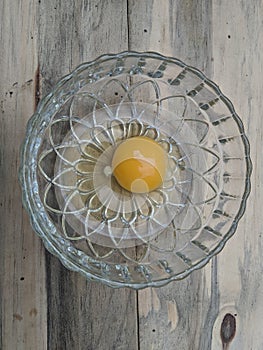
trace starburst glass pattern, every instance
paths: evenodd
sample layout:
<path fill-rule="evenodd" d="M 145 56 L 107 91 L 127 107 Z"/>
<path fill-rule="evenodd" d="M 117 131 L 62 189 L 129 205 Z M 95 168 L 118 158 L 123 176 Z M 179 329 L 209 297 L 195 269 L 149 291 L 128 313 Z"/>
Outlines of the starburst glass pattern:
<path fill-rule="evenodd" d="M 81 65 L 73 73 L 61 80 L 52 93 L 41 102 L 35 115 L 31 118 L 23 148 L 20 174 L 24 203 L 31 216 L 33 226 L 51 252 L 57 255 L 68 268 L 81 272 L 88 278 L 98 280 L 114 287 L 127 286 L 135 288 L 163 285 L 172 280 L 183 278 L 193 270 L 202 266 L 215 254 L 222 249 L 227 239 L 232 235 L 243 212 L 250 187 L 249 178 L 251 170 L 248 142 L 244 134 L 242 123 L 236 114 L 231 103 L 221 92 L 218 87 L 197 70 L 187 66 L 178 60 L 152 53 L 144 54 L 126 52 L 117 55 L 103 56 L 93 62 Z M 122 142 L 137 135 L 153 139 L 163 148 L 168 160 L 166 174 L 161 187 L 147 193 L 132 193 L 122 188 L 114 178 L 111 162 L 116 147 Z"/>

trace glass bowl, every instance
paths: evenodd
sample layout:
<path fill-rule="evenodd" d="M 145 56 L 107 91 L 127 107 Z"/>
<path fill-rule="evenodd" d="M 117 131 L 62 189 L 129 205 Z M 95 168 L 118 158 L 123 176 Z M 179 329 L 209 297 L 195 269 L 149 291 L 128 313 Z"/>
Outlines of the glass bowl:
<path fill-rule="evenodd" d="M 91 62 L 82 64 L 71 73 L 60 80 L 51 93 L 40 102 L 36 112 L 28 122 L 27 131 L 21 152 L 20 180 L 22 188 L 24 205 L 30 215 L 32 226 L 50 252 L 58 257 L 67 268 L 79 272 L 88 279 L 99 281 L 112 287 L 129 287 L 137 289 L 149 286 L 158 287 L 183 278 L 204 265 L 223 248 L 226 242 L 233 234 L 244 211 L 250 188 L 251 161 L 249 155 L 249 144 L 241 121 L 237 115 L 231 102 L 223 95 L 218 86 L 208 79 L 198 70 L 185 64 L 179 60 L 154 53 L 123 52 L 119 54 L 104 55 Z M 124 140 L 136 136 L 147 137 L 157 142 L 164 150 L 167 156 L 166 174 L 160 187 L 147 193 L 132 193 L 120 187 L 113 174 L 111 161 L 117 146 Z"/>

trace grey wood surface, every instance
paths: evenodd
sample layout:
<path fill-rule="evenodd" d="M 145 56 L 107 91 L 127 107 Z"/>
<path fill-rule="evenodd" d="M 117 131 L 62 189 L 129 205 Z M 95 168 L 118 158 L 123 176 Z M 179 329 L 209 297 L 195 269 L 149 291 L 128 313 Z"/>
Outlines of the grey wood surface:
<path fill-rule="evenodd" d="M 0 60 L 1 170 L 0 177 L 2 188 L 0 199 L 1 228 L 0 241 L 0 256 L 1 326 L 0 349 L 7 350 L 77 349 L 102 350 L 114 349 L 141 350 L 159 349 L 200 350 L 232 349 L 237 350 L 263 350 L 263 297 L 262 194 L 262 143 L 263 37 L 263 1 L 193 0 L 148 0 L 106 1 L 78 0 L 74 1 L 46 0 L 1 0 L 0 5 Z M 32 114 L 40 98 L 50 91 L 57 80 L 83 62 L 91 60 L 104 53 L 111 52 L 116 53 L 127 49 L 141 51 L 155 51 L 177 57 L 205 72 L 207 76 L 219 84 L 225 94 L 231 99 L 244 123 L 245 129 L 251 142 L 251 154 L 253 163 L 252 188 L 245 215 L 242 219 L 235 235 L 227 244 L 223 251 L 204 268 L 193 273 L 186 279 L 158 289 L 147 289 L 137 292 L 126 289 L 114 290 L 97 283 L 87 281 L 81 276 L 62 267 L 58 260 L 45 251 L 40 240 L 30 228 L 28 216 L 22 208 L 20 190 L 17 178 L 19 162 L 19 147 L 25 132 L 26 122 Z"/>

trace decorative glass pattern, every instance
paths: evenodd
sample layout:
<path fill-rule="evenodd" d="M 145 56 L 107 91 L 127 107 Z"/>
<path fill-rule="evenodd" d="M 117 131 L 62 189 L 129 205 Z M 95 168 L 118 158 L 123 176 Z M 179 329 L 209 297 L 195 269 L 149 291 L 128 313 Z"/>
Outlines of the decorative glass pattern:
<path fill-rule="evenodd" d="M 192 271 L 203 266 L 213 256 L 220 251 L 234 232 L 243 213 L 250 186 L 251 163 L 249 156 L 249 146 L 242 124 L 231 103 L 221 92 L 218 87 L 199 71 L 173 58 L 168 58 L 155 53 L 124 52 L 116 55 L 105 55 L 92 62 L 83 64 L 72 73 L 61 80 L 50 94 L 41 101 L 35 114 L 28 123 L 27 135 L 22 148 L 20 179 L 22 184 L 24 204 L 30 214 L 33 227 L 42 238 L 48 250 L 59 257 L 66 267 L 78 271 L 88 278 L 97 280 L 114 287 L 126 286 L 138 289 L 148 286 L 159 286 L 186 276 Z M 120 187 L 112 175 L 111 160 L 118 143 L 133 136 L 146 136 L 158 142 L 167 153 L 168 163 L 166 176 L 161 187 L 147 194 L 134 194 Z"/>

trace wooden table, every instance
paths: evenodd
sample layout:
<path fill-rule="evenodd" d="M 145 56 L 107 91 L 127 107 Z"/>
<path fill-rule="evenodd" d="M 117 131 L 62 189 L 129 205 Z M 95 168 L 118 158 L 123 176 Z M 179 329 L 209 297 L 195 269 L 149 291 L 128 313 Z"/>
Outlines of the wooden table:
<path fill-rule="evenodd" d="M 114 349 L 141 350 L 158 349 L 201 350 L 212 349 L 263 350 L 263 242 L 262 187 L 263 165 L 262 157 L 263 103 L 262 95 L 263 87 L 263 0 L 244 1 L 214 0 L 143 1 L 137 0 L 79 0 L 71 1 L 49 0 L 2 0 L 0 6 L 1 45 L 0 54 L 1 174 L 1 226 L 0 247 L 1 329 L 0 348 L 4 350 L 80 349 L 109 350 Z M 126 289 L 115 290 L 97 283 L 87 281 L 81 276 L 64 268 L 57 259 L 46 252 L 41 241 L 32 231 L 27 214 L 22 207 L 20 190 L 17 178 L 19 162 L 19 147 L 24 135 L 27 121 L 34 111 L 40 98 L 50 91 L 55 82 L 82 62 L 91 60 L 104 53 L 119 52 L 124 50 L 155 51 L 176 57 L 204 71 L 206 75 L 219 84 L 223 91 L 232 101 L 243 122 L 251 144 L 251 154 L 253 163 L 252 188 L 245 215 L 242 219 L 234 236 L 227 244 L 223 251 L 204 268 L 183 280 L 159 289 L 146 289 L 138 292 Z"/>

